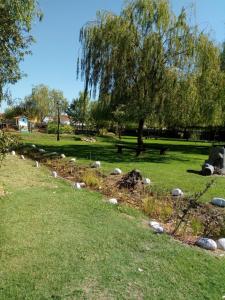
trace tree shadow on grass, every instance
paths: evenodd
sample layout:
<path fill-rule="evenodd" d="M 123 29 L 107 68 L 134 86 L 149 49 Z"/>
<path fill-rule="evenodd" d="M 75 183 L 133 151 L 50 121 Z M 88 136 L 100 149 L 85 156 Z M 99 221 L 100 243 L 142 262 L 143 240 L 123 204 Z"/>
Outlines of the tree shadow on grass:
<path fill-rule="evenodd" d="M 137 157 L 135 151 L 131 150 L 124 150 L 122 154 L 117 153 L 117 149 L 114 144 L 103 144 L 95 143 L 91 144 L 87 144 L 77 144 L 55 145 L 37 144 L 38 148 L 43 148 L 50 152 L 57 152 L 61 154 L 63 153 L 67 156 L 71 157 L 75 157 L 79 160 L 91 160 L 89 161 L 97 160 L 104 161 L 109 163 L 120 162 L 134 162 L 164 163 L 166 164 L 172 161 L 178 161 L 187 162 L 191 159 L 181 157 L 169 153 L 165 155 L 159 155 L 159 149 L 154 149 L 152 148 L 148 149 Z"/>

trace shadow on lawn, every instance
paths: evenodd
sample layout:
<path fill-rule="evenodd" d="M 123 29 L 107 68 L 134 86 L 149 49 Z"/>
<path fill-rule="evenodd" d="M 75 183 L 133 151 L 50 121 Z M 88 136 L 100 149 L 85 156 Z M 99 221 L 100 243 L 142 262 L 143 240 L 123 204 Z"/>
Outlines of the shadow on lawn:
<path fill-rule="evenodd" d="M 146 151 L 137 158 L 135 151 L 131 150 L 124 150 L 122 154 L 118 154 L 115 145 L 119 141 L 115 141 L 113 144 L 110 140 L 110 143 L 101 144 L 97 142 L 92 144 L 77 144 L 55 145 L 37 144 L 38 147 L 43 148 L 48 151 L 52 152 L 56 151 L 60 153 L 64 153 L 66 156 L 75 157 L 78 159 L 90 160 L 91 161 L 95 160 L 99 160 L 111 163 L 116 162 L 140 162 L 163 163 L 169 163 L 172 161 L 178 161 L 187 162 L 194 159 L 189 157 L 179 157 L 178 153 L 197 154 L 208 154 L 209 148 L 208 146 L 176 145 L 172 144 L 168 145 L 169 149 L 168 154 L 164 155 L 160 155 L 159 151 L 161 147 L 165 146 L 165 144 L 156 143 L 152 143 L 146 144 Z M 123 143 L 129 145 L 134 146 L 134 143 Z M 105 141 L 101 138 L 101 142 Z M 105 140 L 106 143 L 109 140 Z"/>

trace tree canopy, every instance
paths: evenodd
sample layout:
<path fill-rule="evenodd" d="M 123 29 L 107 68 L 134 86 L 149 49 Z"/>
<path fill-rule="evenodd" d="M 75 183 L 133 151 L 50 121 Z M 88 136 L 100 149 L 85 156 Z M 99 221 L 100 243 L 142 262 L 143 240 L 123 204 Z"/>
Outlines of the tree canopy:
<path fill-rule="evenodd" d="M 99 89 L 99 101 L 110 95 L 110 111 L 116 111 L 121 105 L 126 108 L 126 115 L 138 123 L 138 144 L 142 145 L 142 134 L 144 123 L 148 120 L 156 122 L 161 126 L 172 126 L 176 125 L 186 127 L 192 124 L 200 124 L 204 126 L 210 124 L 218 124 L 220 108 L 215 109 L 219 101 L 221 79 L 218 75 L 220 70 L 220 53 L 207 34 L 200 33 L 197 28 L 189 25 L 187 14 L 183 8 L 177 17 L 170 9 L 169 0 L 134 0 L 127 3 L 119 16 L 109 12 L 98 12 L 95 22 L 89 22 L 82 27 L 80 33 L 80 41 L 82 45 L 82 52 L 78 61 L 78 72 L 85 81 L 85 92 L 91 92 L 95 94 Z"/>
<path fill-rule="evenodd" d="M 24 59 L 25 55 L 30 54 L 29 47 L 34 40 L 33 36 L 30 33 L 33 21 L 36 17 L 40 19 L 42 18 L 42 14 L 39 8 L 38 4 L 36 0 L 0 0 L 0 54 L 0 101 L 2 101 L 4 97 L 4 87 L 8 84 L 13 84 L 21 78 L 22 74 L 19 65 L 20 61 Z"/>

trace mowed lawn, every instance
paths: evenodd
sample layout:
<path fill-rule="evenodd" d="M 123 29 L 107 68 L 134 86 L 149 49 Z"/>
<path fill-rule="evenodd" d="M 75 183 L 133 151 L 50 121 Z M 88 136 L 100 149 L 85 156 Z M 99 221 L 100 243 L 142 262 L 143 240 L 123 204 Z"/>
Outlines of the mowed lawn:
<path fill-rule="evenodd" d="M 186 194 L 190 195 L 196 192 L 203 190 L 206 184 L 212 180 L 212 177 L 204 177 L 196 173 L 201 170 L 201 166 L 208 157 L 211 146 L 211 143 L 202 143 L 167 140 L 145 140 L 147 151 L 138 157 L 135 156 L 135 152 L 130 150 L 125 150 L 123 154 L 118 154 L 115 145 L 117 143 L 124 143 L 135 146 L 136 137 L 124 137 L 121 141 L 108 137 L 97 137 L 97 143 L 89 143 L 81 141 L 79 136 L 66 135 L 61 136 L 61 140 L 57 143 L 55 135 L 36 133 L 23 135 L 24 142 L 29 143 L 33 143 L 49 151 L 57 151 L 65 154 L 70 157 L 76 157 L 79 164 L 88 164 L 94 160 L 100 160 L 102 164 L 102 170 L 107 173 L 111 172 L 115 167 L 119 167 L 125 172 L 130 171 L 135 168 L 141 170 L 143 175 L 149 177 L 152 181 L 152 189 L 156 190 L 163 193 L 170 193 L 171 189 L 176 188 L 181 188 Z M 213 176 L 217 180 L 209 191 L 203 196 L 201 200 L 206 202 L 210 201 L 214 197 L 225 197 L 225 177 Z M 166 155 L 160 155 L 158 150 L 162 147 L 168 147 L 169 149 Z"/>
<path fill-rule="evenodd" d="M 39 169 L 35 168 L 33 162 L 28 160 L 23 161 L 18 157 L 8 155 L 2 166 L 0 174 L 0 182 L 7 193 L 0 201 L 0 299 L 108 299 L 204 299 L 221 299 L 225 292 L 225 258 L 217 254 L 182 244 L 166 235 L 155 235 L 144 223 L 144 216 L 140 213 L 124 206 L 115 207 L 107 204 L 99 193 L 83 190 L 79 191 L 72 188 L 70 184 L 60 179 L 54 179 L 49 171 L 43 166 Z M 72 150 L 78 143 L 65 139 L 60 143 L 68 150 L 67 154 L 72 154 Z M 109 170 L 115 164 L 104 159 Z M 53 146 L 49 145 L 49 149 L 57 144 L 52 141 Z M 44 144 L 44 138 L 39 144 Z M 139 165 L 146 165 L 142 161 Z"/>

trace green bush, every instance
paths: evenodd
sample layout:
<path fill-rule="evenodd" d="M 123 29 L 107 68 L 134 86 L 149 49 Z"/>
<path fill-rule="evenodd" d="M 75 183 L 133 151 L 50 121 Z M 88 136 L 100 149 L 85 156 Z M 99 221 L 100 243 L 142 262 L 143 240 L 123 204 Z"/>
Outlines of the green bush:
<path fill-rule="evenodd" d="M 9 133 L 3 132 L 5 131 L 0 131 L 0 163 L 4 158 L 6 153 L 13 149 L 17 148 L 20 144 L 20 137 L 18 135 L 14 135 Z"/>
<path fill-rule="evenodd" d="M 73 127 L 70 125 L 61 125 L 60 124 L 59 129 L 60 134 L 72 134 L 74 131 Z M 58 129 L 57 123 L 53 122 L 49 122 L 51 123 L 48 123 L 47 129 L 47 133 L 52 134 L 56 134 L 57 132 L 57 127 Z"/>

